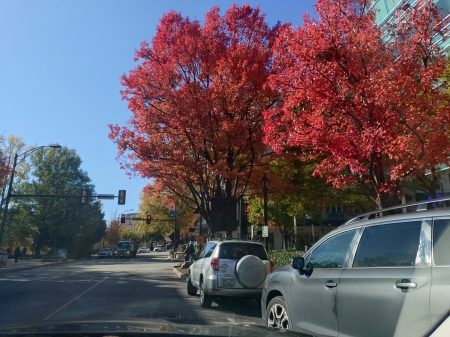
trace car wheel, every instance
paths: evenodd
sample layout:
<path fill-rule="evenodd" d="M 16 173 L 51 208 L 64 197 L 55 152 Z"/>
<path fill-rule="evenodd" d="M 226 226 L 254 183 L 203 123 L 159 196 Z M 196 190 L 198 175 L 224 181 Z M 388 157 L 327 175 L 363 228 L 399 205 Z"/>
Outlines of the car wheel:
<path fill-rule="evenodd" d="M 197 289 L 191 282 L 191 276 L 189 275 L 187 283 L 187 291 L 188 295 L 195 296 L 197 293 Z"/>
<path fill-rule="evenodd" d="M 281 297 L 276 297 L 272 299 L 269 303 L 267 308 L 265 321 L 267 327 L 273 328 L 284 329 L 289 329 L 290 325 L 289 324 L 289 320 L 286 303 L 285 304 L 284 298 L 280 296 Z"/>
<path fill-rule="evenodd" d="M 200 283 L 200 306 L 203 308 L 210 308 L 212 303 L 212 299 L 210 295 L 206 294 L 204 290 L 204 283 L 203 278 Z"/>

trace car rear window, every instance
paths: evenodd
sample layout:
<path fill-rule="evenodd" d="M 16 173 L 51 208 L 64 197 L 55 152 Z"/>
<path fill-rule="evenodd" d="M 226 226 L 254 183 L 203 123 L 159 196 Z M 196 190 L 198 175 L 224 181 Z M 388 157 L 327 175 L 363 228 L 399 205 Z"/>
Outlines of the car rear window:
<path fill-rule="evenodd" d="M 243 257 L 247 255 L 252 255 L 256 256 L 262 260 L 268 260 L 266 252 L 263 246 L 256 244 L 234 243 L 223 243 L 219 248 L 219 259 L 227 259 L 238 260 Z"/>

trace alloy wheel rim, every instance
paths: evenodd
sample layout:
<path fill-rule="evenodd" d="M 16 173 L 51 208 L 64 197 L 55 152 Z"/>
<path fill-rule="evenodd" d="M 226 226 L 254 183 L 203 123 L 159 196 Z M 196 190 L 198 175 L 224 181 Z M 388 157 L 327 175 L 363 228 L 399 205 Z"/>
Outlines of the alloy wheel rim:
<path fill-rule="evenodd" d="M 289 322 L 287 313 L 285 308 L 281 305 L 277 303 L 273 305 L 272 305 L 269 311 L 268 317 L 267 320 L 267 326 L 275 328 L 288 329 L 289 326 Z"/>

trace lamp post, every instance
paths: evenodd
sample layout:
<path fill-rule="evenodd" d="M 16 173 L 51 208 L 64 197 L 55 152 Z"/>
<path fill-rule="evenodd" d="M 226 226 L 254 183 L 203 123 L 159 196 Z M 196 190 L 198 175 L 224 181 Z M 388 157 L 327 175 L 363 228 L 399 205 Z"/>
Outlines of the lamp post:
<path fill-rule="evenodd" d="M 12 193 L 12 187 L 15 171 L 17 164 L 17 160 L 19 156 L 23 156 L 22 160 L 23 160 L 30 154 L 40 149 L 49 147 L 52 148 L 61 148 L 61 146 L 59 145 L 49 145 L 47 146 L 41 146 L 34 148 L 28 150 L 20 154 L 15 154 L 9 183 L 8 190 L 5 201 L 5 205 L 0 231 L 0 246 L 1 246 L 3 238 L 4 229 L 6 221 L 8 211 L 9 201 L 10 198 Z"/>
<path fill-rule="evenodd" d="M 270 183 L 269 179 L 266 176 L 264 172 L 264 175 L 261 181 L 262 187 L 263 185 L 264 204 L 264 226 L 268 226 L 267 209 L 267 197 L 268 187 Z M 266 250 L 268 250 L 268 241 L 267 237 L 264 238 L 265 246 Z"/>

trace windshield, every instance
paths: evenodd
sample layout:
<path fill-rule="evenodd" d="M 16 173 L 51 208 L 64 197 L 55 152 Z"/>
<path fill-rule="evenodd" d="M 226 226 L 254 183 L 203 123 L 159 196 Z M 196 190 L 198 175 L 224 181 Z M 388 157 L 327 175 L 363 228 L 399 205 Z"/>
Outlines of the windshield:
<path fill-rule="evenodd" d="M 251 244 L 233 243 L 224 243 L 220 245 L 219 254 L 219 259 L 227 259 L 238 260 L 243 257 L 247 255 L 253 255 L 258 257 L 262 260 L 268 260 L 268 258 L 264 248 L 262 245 Z"/>
<path fill-rule="evenodd" d="M 311 249 L 347 221 L 372 210 L 450 195 L 450 0 L 164 0 L 4 0 L 0 2 L 0 251 L 0 329 L 44 325 L 56 336 L 88 323 L 108 330 L 126 326 L 133 331 L 134 323 L 161 324 L 160 332 L 200 334 L 204 327 L 222 327 L 231 333 L 247 326 L 286 328 L 317 335 L 344 336 L 425 336 L 450 310 L 450 246 L 446 214 L 420 219 L 416 227 L 399 230 L 394 238 L 358 228 L 351 242 L 343 241 L 339 253 L 331 243 Z M 385 221 L 403 211 L 393 210 L 387 217 L 380 212 L 371 221 Z M 405 252 L 401 240 L 416 243 Z M 302 259 L 307 250 L 317 263 Z M 446 202 L 434 199 L 434 211 Z M 354 331 L 373 323 L 367 332 Z M 189 329 L 175 328 L 177 324 L 189 325 Z M 412 328 L 405 332 L 396 323 Z M 240 336 L 264 336 L 266 332 Z"/>

